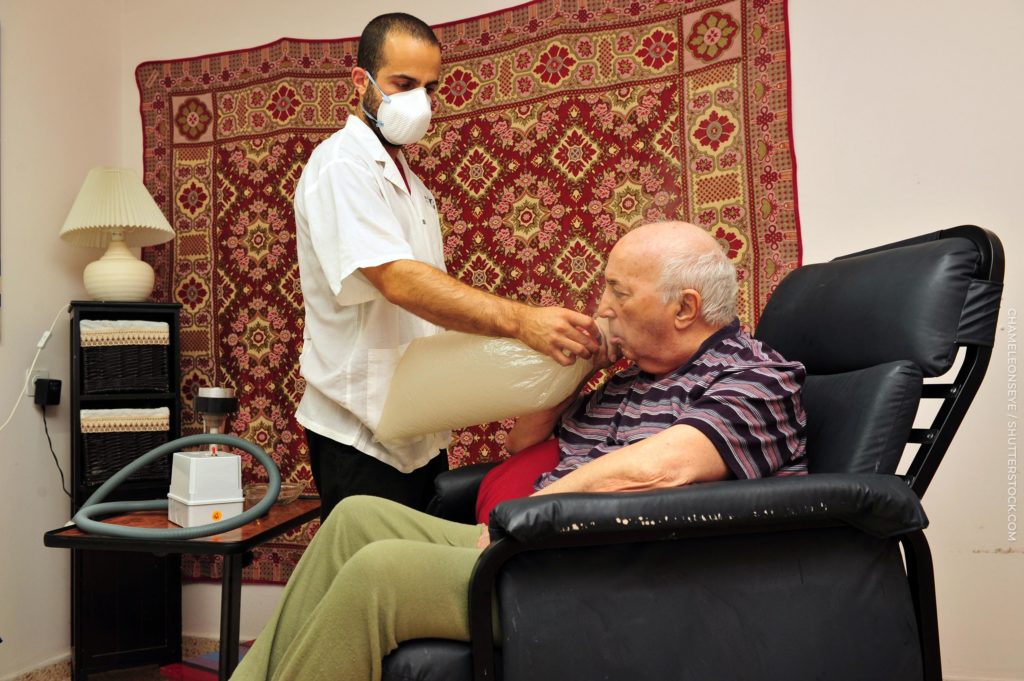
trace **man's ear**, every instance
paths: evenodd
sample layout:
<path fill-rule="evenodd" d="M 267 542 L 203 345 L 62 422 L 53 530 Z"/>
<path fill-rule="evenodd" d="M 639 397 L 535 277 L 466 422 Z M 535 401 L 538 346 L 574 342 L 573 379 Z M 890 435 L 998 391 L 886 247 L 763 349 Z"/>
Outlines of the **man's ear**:
<path fill-rule="evenodd" d="M 353 67 L 351 75 L 353 84 L 361 100 L 365 94 L 366 89 L 369 84 L 369 80 L 367 76 L 367 72 L 359 66 Z"/>
<path fill-rule="evenodd" d="M 702 300 L 699 292 L 693 289 L 684 289 L 681 293 L 678 299 L 676 312 L 674 320 L 675 327 L 680 330 L 685 329 L 699 319 L 702 304 Z"/>

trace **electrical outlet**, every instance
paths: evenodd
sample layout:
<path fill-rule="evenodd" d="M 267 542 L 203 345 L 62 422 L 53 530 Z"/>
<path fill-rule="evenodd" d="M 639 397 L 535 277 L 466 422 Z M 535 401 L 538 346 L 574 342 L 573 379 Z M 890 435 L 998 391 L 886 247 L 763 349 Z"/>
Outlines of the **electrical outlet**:
<path fill-rule="evenodd" d="M 45 369 L 36 369 L 31 372 L 25 394 L 27 396 L 35 396 L 35 383 L 37 379 L 49 379 L 49 372 Z"/>

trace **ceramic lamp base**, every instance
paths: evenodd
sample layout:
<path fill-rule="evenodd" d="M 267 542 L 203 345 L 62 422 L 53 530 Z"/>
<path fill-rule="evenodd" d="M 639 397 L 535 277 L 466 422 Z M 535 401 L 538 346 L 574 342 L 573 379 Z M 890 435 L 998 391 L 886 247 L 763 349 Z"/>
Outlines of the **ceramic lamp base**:
<path fill-rule="evenodd" d="M 112 240 L 102 258 L 89 264 L 85 269 L 84 282 L 87 291 L 93 300 L 108 301 L 145 301 L 152 292 L 154 282 L 154 273 L 151 266 L 137 258 L 129 249 L 124 241 Z"/>

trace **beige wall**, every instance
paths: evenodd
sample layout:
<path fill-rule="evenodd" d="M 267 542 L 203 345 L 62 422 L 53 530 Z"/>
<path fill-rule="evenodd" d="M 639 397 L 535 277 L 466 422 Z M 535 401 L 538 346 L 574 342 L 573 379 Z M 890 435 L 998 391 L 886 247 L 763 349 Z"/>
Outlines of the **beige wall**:
<path fill-rule="evenodd" d="M 942 227 L 972 222 L 998 231 L 1011 258 L 1003 309 L 1021 304 L 1021 280 L 1011 268 L 1022 245 L 1018 217 L 1009 211 L 1021 179 L 1022 141 L 1014 125 L 1024 104 L 1017 82 L 1024 64 L 1015 33 L 1024 18 L 1024 4 L 1014 0 L 987 0 L 983 14 L 951 0 L 790 0 L 795 124 L 805 261 L 809 262 Z M 461 18 L 511 5 L 497 0 L 375 4 L 299 0 L 285 4 L 270 0 L 161 2 L 0 0 L 2 257 L 5 285 L 0 334 L 0 384 L 9 388 L 0 404 L 4 419 L 38 338 L 62 301 L 81 295 L 80 271 L 93 254 L 62 245 L 54 236 L 87 168 L 112 161 L 141 169 L 141 145 L 134 68 L 141 61 L 182 57 L 261 44 L 280 37 L 321 38 L 353 36 L 374 13 L 393 10 L 414 11 L 432 23 Z M 1018 543 L 1007 542 L 1007 346 L 1002 332 L 983 391 L 925 500 L 934 527 L 927 532 L 935 555 L 945 671 L 949 679 L 1024 679 L 1024 655 L 1018 645 L 1024 561 Z M 68 513 L 34 408 L 23 404 L 10 428 L 0 436 L 4 473 L 0 480 L 0 636 L 0 679 L 68 652 L 67 555 L 41 546 L 40 533 L 63 522 Z M 185 633 L 216 636 L 219 596 L 216 587 L 195 584 L 185 589 Z M 276 599 L 278 587 L 245 587 L 242 635 L 256 635 Z M 67 379 L 67 331 L 62 324 L 42 356 L 52 376 Z M 60 407 L 51 420 L 54 445 L 67 469 L 66 406 Z M 47 193 L 32 191 L 46 182 Z"/>
<path fill-rule="evenodd" d="M 4 284 L 0 326 L 0 423 L 8 416 L 39 338 L 60 308 L 70 300 L 82 298 L 81 271 L 94 254 L 65 244 L 56 237 L 87 170 L 94 165 L 118 163 L 121 155 L 119 126 L 121 85 L 116 76 L 120 68 L 120 3 L 114 0 L 71 3 L 60 0 L 3 0 L 0 5 L 0 203 L 2 218 L 0 254 Z M 42 547 L 42 533 L 67 521 L 69 507 L 47 445 L 38 409 L 27 398 L 0 437 L 0 632 L 0 677 L 67 655 L 69 644 L 69 552 Z M 68 474 L 67 401 L 68 323 L 63 315 L 38 364 L 65 381 L 61 406 L 49 409 L 49 426 L 60 463 Z"/>
<path fill-rule="evenodd" d="M 790 2 L 796 145 L 805 262 L 811 262 L 925 231 L 962 224 L 977 224 L 999 233 L 1008 256 L 1002 319 L 1024 302 L 1018 265 L 1024 244 L 1020 215 L 1011 202 L 1021 193 L 1023 144 L 1018 128 L 1024 95 L 1016 85 L 1024 71 L 1024 56 L 1017 33 L 1024 20 L 1024 4 L 1016 0 L 989 0 L 983 4 L 986 30 L 976 31 L 961 2 L 888 1 L 827 3 L 799 0 Z M 1024 610 L 1024 539 L 1008 542 L 1007 462 L 1008 458 L 1007 336 L 1004 328 L 998 336 L 987 378 L 965 423 L 924 499 L 932 527 L 926 532 L 934 553 L 944 670 L 948 678 L 1024 679 L 1020 613 Z"/>

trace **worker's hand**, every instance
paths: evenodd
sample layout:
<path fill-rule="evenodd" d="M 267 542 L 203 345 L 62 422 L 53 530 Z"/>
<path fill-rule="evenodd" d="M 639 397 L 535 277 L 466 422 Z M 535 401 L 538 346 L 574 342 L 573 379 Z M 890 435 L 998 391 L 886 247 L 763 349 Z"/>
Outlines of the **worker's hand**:
<path fill-rule="evenodd" d="M 484 549 L 488 547 L 490 543 L 489 529 L 485 526 L 480 537 L 478 539 L 476 544 L 476 548 L 480 549 Z"/>
<path fill-rule="evenodd" d="M 555 307 L 524 307 L 520 311 L 517 338 L 533 349 L 547 355 L 563 366 L 572 365 L 578 356 L 588 359 L 599 350 L 599 341 L 600 333 L 593 318 L 568 309 Z"/>

